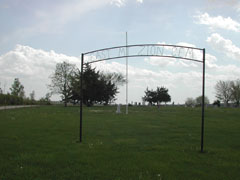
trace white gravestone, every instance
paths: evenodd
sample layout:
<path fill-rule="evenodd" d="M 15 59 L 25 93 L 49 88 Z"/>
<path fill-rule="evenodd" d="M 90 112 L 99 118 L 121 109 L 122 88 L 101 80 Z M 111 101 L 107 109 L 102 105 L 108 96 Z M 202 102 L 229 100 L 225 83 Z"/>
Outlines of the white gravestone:
<path fill-rule="evenodd" d="M 117 111 L 116 112 L 117 114 L 121 113 L 120 108 L 120 104 L 118 104 L 117 107 Z"/>

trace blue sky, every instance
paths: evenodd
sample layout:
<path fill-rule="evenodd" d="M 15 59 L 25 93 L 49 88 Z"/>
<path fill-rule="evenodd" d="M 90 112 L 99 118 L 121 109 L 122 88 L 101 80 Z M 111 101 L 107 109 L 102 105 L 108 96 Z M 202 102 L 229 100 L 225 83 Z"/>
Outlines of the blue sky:
<path fill-rule="evenodd" d="M 0 0 L 0 20 L 1 24 L 0 35 L 0 87 L 7 92 L 15 77 L 18 77 L 25 87 L 26 95 L 35 90 L 37 98 L 44 96 L 48 91 L 46 84 L 50 84 L 49 77 L 54 70 L 56 63 L 66 61 L 73 63 L 80 67 L 80 54 L 92 50 L 125 44 L 125 32 L 128 31 L 128 44 L 151 43 L 182 44 L 206 49 L 206 94 L 211 101 L 215 100 L 214 87 L 218 80 L 235 80 L 239 78 L 240 66 L 240 3 L 236 0 L 184 0 L 180 1 L 172 0 L 167 1 L 159 0 L 56 0 L 49 1 L 45 0 L 40 1 L 24 0 Z M 201 93 L 201 66 L 173 59 L 166 59 L 154 58 L 129 58 L 129 101 L 140 101 L 146 87 L 153 88 L 164 86 L 168 88 L 173 101 L 177 103 L 183 103 L 187 97 L 198 97 Z M 125 59 L 111 61 L 94 64 L 98 69 L 109 72 L 115 71 L 125 74 Z M 125 96 L 124 85 L 120 90 L 117 102 L 124 102 Z M 52 99 L 58 99 L 57 95 Z"/>

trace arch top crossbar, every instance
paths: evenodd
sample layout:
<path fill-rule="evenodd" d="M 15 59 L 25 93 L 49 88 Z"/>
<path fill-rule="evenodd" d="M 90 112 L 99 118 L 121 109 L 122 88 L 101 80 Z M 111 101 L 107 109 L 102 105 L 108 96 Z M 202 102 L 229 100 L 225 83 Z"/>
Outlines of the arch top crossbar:
<path fill-rule="evenodd" d="M 101 49 L 96 50 L 87 52 L 81 55 L 85 56 L 84 60 L 83 65 L 90 64 L 96 62 L 129 57 L 145 57 L 152 56 L 156 57 L 173 58 L 188 60 L 203 63 L 203 60 L 202 53 L 204 49 L 195 47 L 176 45 L 160 44 L 135 44 L 133 45 L 119 46 Z"/>
<path fill-rule="evenodd" d="M 84 53 L 83 54 L 85 55 L 97 52 L 97 51 L 101 51 L 114 49 L 121 48 L 129 47 L 142 46 L 158 46 L 173 47 L 188 48 L 194 49 L 197 50 L 202 50 L 205 48 L 199 48 L 188 46 L 177 45 L 163 44 L 132 44 L 134 45 L 129 45 L 117 46 L 113 47 L 105 48 L 100 49 L 91 51 Z"/>
<path fill-rule="evenodd" d="M 82 53 L 81 58 L 81 70 L 80 93 L 81 98 L 80 105 L 80 121 L 79 142 L 82 142 L 82 133 L 83 105 L 83 101 L 84 97 L 83 92 L 83 66 L 85 65 L 108 60 L 131 57 L 147 57 L 151 56 L 152 57 L 173 58 L 180 59 L 197 62 L 198 63 L 202 63 L 202 113 L 201 120 L 202 118 L 201 125 L 201 152 L 203 152 L 204 127 L 205 105 L 204 107 L 205 101 L 205 48 L 199 48 L 179 45 L 159 44 L 143 44 L 127 45 L 127 42 L 125 46 L 119 46 L 101 49 L 96 50 L 87 52 L 86 53 Z"/>

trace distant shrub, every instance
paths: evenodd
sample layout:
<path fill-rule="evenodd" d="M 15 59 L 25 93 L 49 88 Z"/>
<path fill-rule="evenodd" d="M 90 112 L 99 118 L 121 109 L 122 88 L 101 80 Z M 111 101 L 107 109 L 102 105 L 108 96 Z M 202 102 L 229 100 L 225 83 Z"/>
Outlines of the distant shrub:
<path fill-rule="evenodd" d="M 192 98 L 187 98 L 185 102 L 185 105 L 188 107 L 194 107 L 196 104 L 196 100 Z"/>
<path fill-rule="evenodd" d="M 219 100 L 215 100 L 213 103 L 214 106 L 216 106 L 220 107 L 220 101 Z"/>
<path fill-rule="evenodd" d="M 12 95 L 8 93 L 9 94 L 0 94 L 0 104 L 1 106 L 10 105 L 33 105 L 37 104 L 37 101 L 29 99 L 30 98 L 25 98 L 13 95 Z"/>
<path fill-rule="evenodd" d="M 41 98 L 37 103 L 40 105 L 51 105 L 51 103 L 49 99 L 45 98 Z"/>
<path fill-rule="evenodd" d="M 23 98 L 21 97 L 16 96 L 8 94 L 0 94 L 0 105 L 18 105 L 23 104 Z"/>

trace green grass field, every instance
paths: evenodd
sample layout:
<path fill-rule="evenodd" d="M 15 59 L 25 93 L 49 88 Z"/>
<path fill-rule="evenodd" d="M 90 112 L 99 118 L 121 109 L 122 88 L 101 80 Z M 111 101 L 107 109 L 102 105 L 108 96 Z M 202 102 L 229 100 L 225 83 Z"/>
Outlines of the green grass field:
<path fill-rule="evenodd" d="M 54 179 L 58 180 L 62 179 L 97 180 L 128 180 L 181 179 L 185 180 L 190 179 L 231 180 L 240 179 L 240 109 L 230 109 L 224 108 L 218 109 L 210 108 L 206 109 L 205 136 L 205 153 L 200 153 L 201 108 L 163 107 L 159 110 L 155 107 L 130 107 L 129 115 L 121 114 L 115 114 L 116 107 L 100 107 L 84 108 L 83 135 L 83 143 L 76 143 L 79 137 L 79 107 L 71 107 L 49 106 L 45 107 L 5 110 L 0 111 L 0 180 L 15 180 L 22 179 L 27 180 Z"/>

